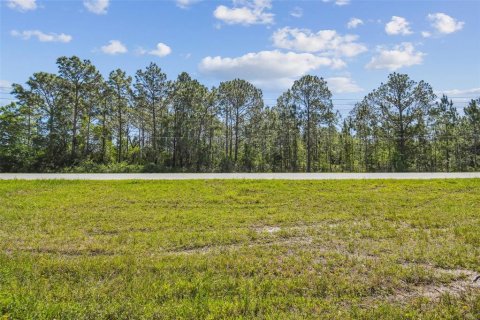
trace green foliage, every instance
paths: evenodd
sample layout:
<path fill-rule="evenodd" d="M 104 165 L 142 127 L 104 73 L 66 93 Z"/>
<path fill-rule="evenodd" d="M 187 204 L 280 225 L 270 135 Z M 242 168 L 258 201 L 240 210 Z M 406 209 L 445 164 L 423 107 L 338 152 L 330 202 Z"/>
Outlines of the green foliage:
<path fill-rule="evenodd" d="M 428 82 L 411 80 L 407 74 L 389 74 L 388 81 L 362 99 L 343 120 L 335 110 L 328 84 L 323 78 L 310 75 L 303 76 L 278 98 L 274 107 L 264 106 L 262 91 L 247 81 L 240 79 L 222 82 L 217 88 L 208 89 L 184 71 L 172 82 L 155 62 L 136 72 L 134 80 L 120 69 L 113 71 L 104 80 L 90 61 L 73 56 L 58 58 L 58 74 L 35 72 L 23 86 L 14 83 L 12 93 L 17 99 L 16 103 L 0 108 L 0 171 L 20 171 L 49 172 L 60 171 L 125 170 L 120 163 L 127 162 L 132 171 L 140 170 L 160 172 L 327 172 L 350 171 L 363 172 L 388 171 L 479 171 L 480 161 L 480 99 L 472 100 L 461 114 L 446 95 L 438 102 Z"/>
<path fill-rule="evenodd" d="M 234 80 L 221 83 L 218 89 L 218 98 L 220 116 L 224 121 L 224 166 L 229 171 L 251 171 L 253 160 L 258 151 L 251 138 L 252 134 L 260 134 L 261 132 L 257 131 L 253 132 L 255 126 L 257 121 L 261 121 L 261 115 L 263 107 L 263 100 L 261 90 L 245 80 L 235 79 Z M 240 165 L 242 146 L 244 150 L 244 158 L 243 165 Z"/>
<path fill-rule="evenodd" d="M 313 76 L 307 75 L 295 81 L 291 89 L 291 95 L 295 104 L 299 109 L 299 114 L 303 127 L 304 137 L 307 155 L 306 156 L 306 171 L 308 172 L 321 170 L 321 162 L 319 156 L 320 153 L 318 149 L 323 143 L 318 143 L 322 136 L 322 132 L 326 132 L 320 127 L 323 125 L 330 127 L 335 123 L 335 115 L 333 112 L 333 105 L 331 99 L 332 95 L 324 79 Z M 330 153 L 331 139 L 327 139 L 326 144 Z M 331 156 L 328 153 L 327 157 Z"/>
<path fill-rule="evenodd" d="M 73 167 L 64 168 L 61 172 L 66 173 L 132 173 L 149 172 L 145 171 L 146 165 L 138 165 L 130 164 L 126 162 L 115 162 L 108 164 L 99 164 L 91 160 L 87 160 Z M 150 172 L 155 172 L 154 170 Z"/>

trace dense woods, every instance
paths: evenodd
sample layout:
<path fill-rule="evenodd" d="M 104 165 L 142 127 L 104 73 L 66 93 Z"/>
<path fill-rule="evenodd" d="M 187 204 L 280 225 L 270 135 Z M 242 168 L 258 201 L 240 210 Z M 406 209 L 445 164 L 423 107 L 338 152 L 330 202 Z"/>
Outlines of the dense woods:
<path fill-rule="evenodd" d="M 14 84 L 12 93 L 17 100 L 0 108 L 0 172 L 29 171 L 33 172 L 72 171 L 217 172 L 298 172 L 453 171 L 471 171 L 480 169 L 480 98 L 472 101 L 461 111 L 445 96 L 438 99 L 430 85 L 423 81 L 416 82 L 404 74 L 392 73 L 387 80 L 357 103 L 348 116 L 343 118 L 334 109 L 328 83 L 320 77 L 308 75 L 296 81 L 291 88 L 282 94 L 274 106 L 265 106 L 261 90 L 245 80 L 237 79 L 220 83 L 219 87 L 207 88 L 185 72 L 169 81 L 160 67 L 152 63 L 143 70 L 138 70 L 133 78 L 118 68 L 105 80 L 90 61 L 72 57 L 62 57 L 57 60 L 58 74 L 39 72 L 32 75 L 24 85 Z"/>

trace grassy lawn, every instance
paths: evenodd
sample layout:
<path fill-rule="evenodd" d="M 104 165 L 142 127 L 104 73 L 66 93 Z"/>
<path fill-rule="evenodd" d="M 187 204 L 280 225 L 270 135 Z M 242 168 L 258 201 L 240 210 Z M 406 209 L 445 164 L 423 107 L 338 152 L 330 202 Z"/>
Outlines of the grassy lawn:
<path fill-rule="evenodd" d="M 466 180 L 394 181 L 220 181 L 0 181 L 0 319 L 184 319 L 264 318 L 269 319 L 418 319 L 480 319 L 480 282 L 471 281 L 480 273 L 480 179 Z"/>

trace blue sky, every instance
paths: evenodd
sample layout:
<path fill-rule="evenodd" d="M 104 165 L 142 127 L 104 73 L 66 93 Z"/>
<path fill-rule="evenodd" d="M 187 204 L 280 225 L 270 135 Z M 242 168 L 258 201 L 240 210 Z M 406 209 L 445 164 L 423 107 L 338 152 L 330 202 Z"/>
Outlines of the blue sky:
<path fill-rule="evenodd" d="M 275 98 L 296 79 L 307 73 L 324 77 L 332 89 L 337 109 L 349 109 L 353 99 L 360 98 L 379 85 L 393 71 L 408 73 L 415 81 L 424 80 L 430 83 L 436 91 L 448 93 L 460 103 L 464 103 L 466 97 L 480 96 L 480 63 L 478 58 L 480 50 L 480 1 L 372 1 L 350 0 L 286 1 L 252 0 L 218 1 L 186 0 L 109 0 L 64 1 L 30 0 L 2 0 L 0 6 L 0 81 L 2 104 L 10 98 L 6 88 L 12 83 L 24 83 L 34 71 L 56 72 L 55 59 L 63 55 L 76 55 L 84 59 L 90 59 L 105 76 L 113 69 L 122 68 L 133 76 L 135 71 L 155 61 L 173 80 L 181 71 L 187 71 L 209 87 L 236 77 L 245 78 L 263 89 L 267 105 L 273 104 Z"/>

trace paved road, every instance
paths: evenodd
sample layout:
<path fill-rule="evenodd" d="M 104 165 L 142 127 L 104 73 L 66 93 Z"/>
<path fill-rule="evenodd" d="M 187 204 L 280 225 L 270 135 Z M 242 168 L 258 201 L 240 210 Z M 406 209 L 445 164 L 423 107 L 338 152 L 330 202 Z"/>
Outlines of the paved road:
<path fill-rule="evenodd" d="M 137 180 L 188 180 L 193 179 L 197 180 L 212 179 L 262 179 L 266 180 L 271 179 L 300 180 L 347 180 L 351 179 L 355 180 L 368 179 L 453 179 L 480 178 L 480 172 L 471 172 L 467 173 L 171 173 L 150 173 L 112 174 L 42 174 L 24 173 L 0 174 L 0 180 L 11 180 L 15 179 L 24 180 L 41 180 L 52 179 L 75 180 L 129 180 L 133 179 Z"/>

